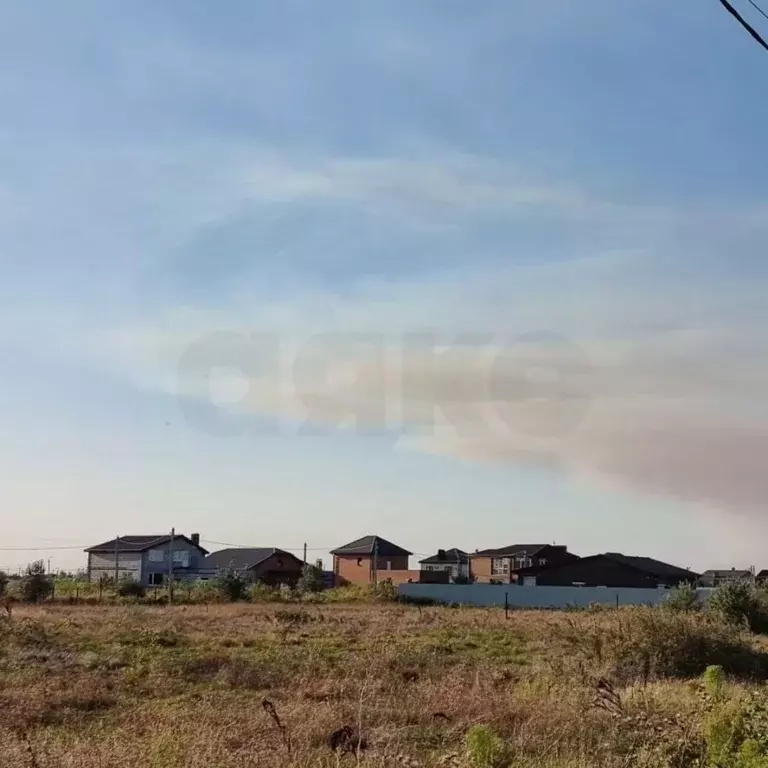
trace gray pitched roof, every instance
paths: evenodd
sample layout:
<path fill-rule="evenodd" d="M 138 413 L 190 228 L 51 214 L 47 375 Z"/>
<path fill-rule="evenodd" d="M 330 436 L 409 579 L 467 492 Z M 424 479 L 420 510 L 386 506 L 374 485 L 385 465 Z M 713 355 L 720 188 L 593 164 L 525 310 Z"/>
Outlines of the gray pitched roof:
<path fill-rule="evenodd" d="M 666 577 L 671 578 L 694 580 L 699 578 L 699 574 L 652 558 L 639 556 L 628 556 L 621 553 L 612 552 L 593 555 L 579 559 L 571 563 L 556 563 L 543 566 L 534 566 L 519 570 L 518 574 L 522 575 L 554 572 L 560 569 L 578 565 L 587 565 L 591 562 L 600 558 L 613 560 L 615 562 L 662 579 Z"/>
<path fill-rule="evenodd" d="M 447 563 L 452 564 L 459 564 L 468 563 L 469 557 L 467 553 L 457 548 L 452 548 L 442 551 L 444 556 L 441 557 L 441 551 L 432 556 L 431 556 L 420 561 L 421 564 L 443 564 Z"/>
<path fill-rule="evenodd" d="M 474 553 L 474 555 L 485 556 L 507 556 L 522 555 L 533 556 L 538 552 L 544 548 L 553 545 L 543 544 L 516 544 L 505 547 L 494 549 L 488 549 L 480 551 Z"/>
<path fill-rule="evenodd" d="M 169 542 L 171 538 L 169 534 L 157 534 L 155 535 L 136 535 L 122 536 L 85 549 L 84 552 L 108 552 L 113 553 L 117 547 L 117 552 L 141 552 L 156 546 L 164 545 Z M 181 534 L 174 535 L 174 540 L 182 539 L 197 548 L 206 555 L 208 551 L 199 545 L 194 545 L 191 539 Z"/>
<path fill-rule="evenodd" d="M 375 545 L 379 556 L 410 556 L 412 553 L 376 535 L 368 535 L 336 549 L 332 550 L 330 554 L 351 555 L 373 555 Z"/>
<path fill-rule="evenodd" d="M 627 556 L 620 553 L 612 553 L 605 553 L 603 556 L 654 575 L 662 577 L 667 576 L 678 577 L 698 578 L 699 574 L 693 572 L 653 558 L 638 556 Z"/>
<path fill-rule="evenodd" d="M 277 548 L 272 547 L 268 548 L 229 548 L 217 551 L 207 556 L 203 563 L 203 568 L 218 569 L 247 570 L 257 565 L 273 555 L 277 554 L 301 562 L 292 554 Z"/>

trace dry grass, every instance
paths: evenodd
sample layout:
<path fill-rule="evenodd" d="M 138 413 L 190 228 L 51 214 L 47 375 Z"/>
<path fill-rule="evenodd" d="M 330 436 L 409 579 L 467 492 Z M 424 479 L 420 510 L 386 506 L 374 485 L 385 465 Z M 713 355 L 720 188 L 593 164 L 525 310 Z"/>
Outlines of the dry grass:
<path fill-rule="evenodd" d="M 61 606 L 18 608 L 0 627 L 0 765 L 10 768 L 198 768 L 388 766 L 471 766 L 465 747 L 465 732 L 475 724 L 489 724 L 504 743 L 503 765 L 572 768 L 634 766 L 692 766 L 701 755 L 701 698 L 691 679 L 708 664 L 739 657 L 733 673 L 762 676 L 767 666 L 751 638 L 735 638 L 703 620 L 641 609 L 594 613 L 515 612 L 508 621 L 498 610 L 407 607 L 395 604 L 295 606 L 245 604 L 177 607 Z"/>

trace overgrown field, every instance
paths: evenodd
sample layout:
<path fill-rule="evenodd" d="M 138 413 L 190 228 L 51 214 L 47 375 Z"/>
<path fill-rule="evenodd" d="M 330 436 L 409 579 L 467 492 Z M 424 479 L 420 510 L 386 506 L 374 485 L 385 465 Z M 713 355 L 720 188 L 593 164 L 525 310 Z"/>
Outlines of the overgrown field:
<path fill-rule="evenodd" d="M 642 608 L 573 613 L 513 612 L 507 621 L 502 610 L 416 606 L 383 603 L 314 605 L 246 604 L 200 606 L 18 606 L 0 620 L 0 766 L 38 768 L 238 768 L 248 766 L 471 766 L 611 767 L 626 766 L 729 766 L 751 768 L 767 765 L 768 717 L 763 707 L 763 681 L 768 675 L 768 661 L 760 637 L 721 624 L 701 614 Z"/>

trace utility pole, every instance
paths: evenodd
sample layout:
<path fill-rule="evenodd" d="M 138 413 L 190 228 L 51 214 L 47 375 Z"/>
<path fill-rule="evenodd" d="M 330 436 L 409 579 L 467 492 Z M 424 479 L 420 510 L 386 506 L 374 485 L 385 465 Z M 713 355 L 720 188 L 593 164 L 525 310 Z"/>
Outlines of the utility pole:
<path fill-rule="evenodd" d="M 373 556 L 372 586 L 375 592 L 377 586 L 378 557 L 378 539 L 374 537 Z"/>
<path fill-rule="evenodd" d="M 114 576 L 115 586 L 117 586 L 119 575 L 119 536 L 115 537 L 114 556 Z"/>
<path fill-rule="evenodd" d="M 169 605 L 173 604 L 173 549 L 175 532 L 175 528 L 172 528 L 170 533 L 169 552 L 169 572 L 168 599 Z"/>
<path fill-rule="evenodd" d="M 305 542 L 303 546 L 303 562 L 305 566 L 307 562 L 307 543 Z"/>

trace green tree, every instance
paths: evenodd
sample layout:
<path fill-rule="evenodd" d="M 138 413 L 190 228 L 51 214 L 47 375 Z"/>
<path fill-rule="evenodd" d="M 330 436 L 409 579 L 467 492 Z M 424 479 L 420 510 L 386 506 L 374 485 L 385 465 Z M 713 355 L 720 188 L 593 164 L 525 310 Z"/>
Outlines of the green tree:
<path fill-rule="evenodd" d="M 50 596 L 53 590 L 53 581 L 47 575 L 43 561 L 39 560 L 32 563 L 27 566 L 26 572 L 21 581 L 21 593 L 22 599 L 26 602 L 38 602 L 45 599 Z"/>
<path fill-rule="evenodd" d="M 302 574 L 297 583 L 297 588 L 301 593 L 322 591 L 325 585 L 322 572 L 317 566 L 307 563 L 303 567 Z"/>
<path fill-rule="evenodd" d="M 695 587 L 688 583 L 684 583 L 670 589 L 661 605 L 666 609 L 677 611 L 692 611 L 700 608 Z"/>
<path fill-rule="evenodd" d="M 756 588 L 751 584 L 743 582 L 726 583 L 715 589 L 707 602 L 707 610 L 726 622 L 746 627 L 754 632 L 768 632 L 768 606 L 764 593 Z"/>
<path fill-rule="evenodd" d="M 234 571 L 221 572 L 214 582 L 214 586 L 219 589 L 224 596 L 231 601 L 243 600 L 247 597 L 249 585 L 248 581 Z"/>

